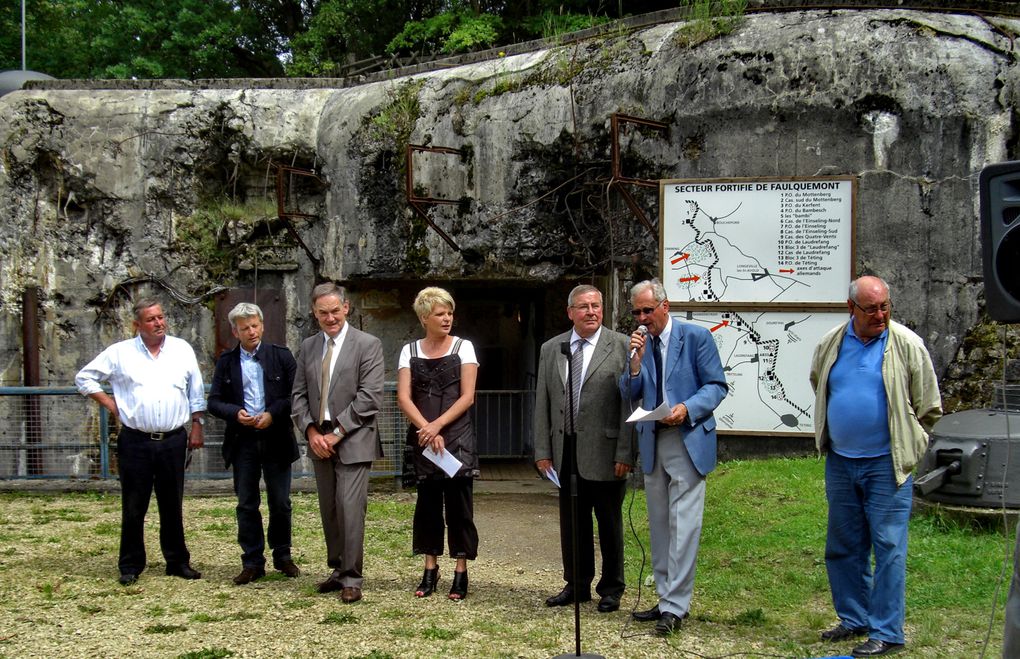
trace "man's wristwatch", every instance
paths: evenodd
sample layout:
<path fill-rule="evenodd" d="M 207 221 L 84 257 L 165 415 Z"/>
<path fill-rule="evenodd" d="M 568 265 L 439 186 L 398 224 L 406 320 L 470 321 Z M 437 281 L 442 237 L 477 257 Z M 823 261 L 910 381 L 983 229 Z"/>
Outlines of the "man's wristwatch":
<path fill-rule="evenodd" d="M 204 417 L 199 417 L 197 418 L 192 418 L 192 424 L 197 423 L 202 426 L 206 425 L 205 424 L 205 420 Z"/>

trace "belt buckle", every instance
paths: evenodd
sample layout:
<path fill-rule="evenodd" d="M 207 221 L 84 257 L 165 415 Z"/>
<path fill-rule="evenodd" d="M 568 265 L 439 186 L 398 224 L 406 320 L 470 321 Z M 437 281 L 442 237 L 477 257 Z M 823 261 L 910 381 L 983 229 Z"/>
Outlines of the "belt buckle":
<path fill-rule="evenodd" d="M 162 441 L 167 433 L 168 432 L 152 432 L 148 433 L 151 440 L 156 441 Z"/>

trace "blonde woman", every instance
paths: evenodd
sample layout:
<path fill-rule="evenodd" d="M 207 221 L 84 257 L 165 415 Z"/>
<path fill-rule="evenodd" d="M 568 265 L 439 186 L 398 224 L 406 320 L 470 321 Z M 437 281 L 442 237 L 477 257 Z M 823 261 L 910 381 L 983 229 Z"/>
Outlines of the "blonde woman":
<path fill-rule="evenodd" d="M 398 404 L 410 422 L 407 439 L 412 448 L 418 494 L 413 523 L 413 553 L 424 555 L 424 575 L 414 595 L 428 598 L 437 587 L 439 575 L 438 558 L 443 552 L 444 510 L 450 556 L 457 560 L 449 597 L 452 601 L 465 599 L 468 590 L 467 561 L 477 557 L 478 535 L 473 520 L 473 480 L 478 474 L 474 429 L 468 412 L 474 403 L 478 364 L 472 342 L 451 336 L 455 304 L 450 294 L 441 288 L 427 287 L 417 294 L 413 307 L 425 331 L 424 338 L 403 346 L 398 363 Z M 427 446 L 439 453 L 448 451 L 462 462 L 462 468 L 451 478 L 422 455 Z"/>

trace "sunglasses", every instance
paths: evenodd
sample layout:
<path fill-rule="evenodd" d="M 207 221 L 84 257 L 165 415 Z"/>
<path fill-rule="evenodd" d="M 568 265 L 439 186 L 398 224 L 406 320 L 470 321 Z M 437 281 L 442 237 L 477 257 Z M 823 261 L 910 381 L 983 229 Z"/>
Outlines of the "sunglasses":
<path fill-rule="evenodd" d="M 657 308 L 663 303 L 661 302 L 652 307 L 645 307 L 641 308 L 631 309 L 630 312 L 633 317 L 637 317 L 643 315 L 649 315 Z"/>

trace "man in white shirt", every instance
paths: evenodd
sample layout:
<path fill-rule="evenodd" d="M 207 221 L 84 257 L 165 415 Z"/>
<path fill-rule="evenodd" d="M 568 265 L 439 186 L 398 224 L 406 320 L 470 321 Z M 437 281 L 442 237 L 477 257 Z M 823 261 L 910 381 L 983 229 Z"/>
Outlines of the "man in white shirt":
<path fill-rule="evenodd" d="M 134 583 L 146 566 L 143 527 L 151 495 L 155 488 L 160 518 L 160 544 L 166 563 L 166 575 L 198 580 L 201 574 L 190 566 L 190 555 L 185 543 L 183 524 L 183 499 L 184 475 L 187 447 L 200 448 L 204 442 L 203 433 L 205 402 L 203 381 L 193 349 L 186 341 L 166 335 L 166 319 L 159 300 L 144 297 L 133 305 L 135 337 L 113 344 L 78 372 L 75 380 L 80 393 L 93 399 L 123 424 L 116 439 L 122 495 L 122 523 L 119 561 L 120 583 L 125 586 Z M 108 382 L 113 390 L 113 397 L 103 391 L 102 382 Z"/>

